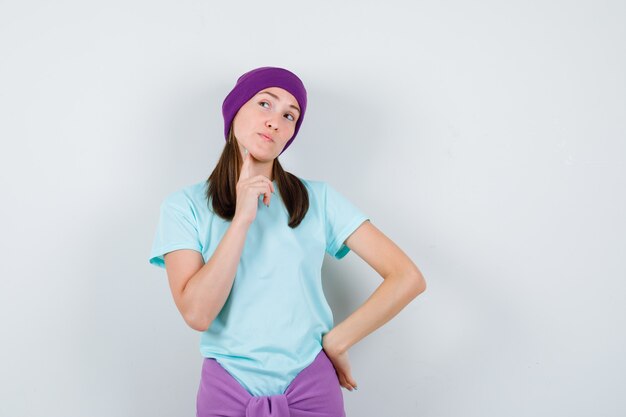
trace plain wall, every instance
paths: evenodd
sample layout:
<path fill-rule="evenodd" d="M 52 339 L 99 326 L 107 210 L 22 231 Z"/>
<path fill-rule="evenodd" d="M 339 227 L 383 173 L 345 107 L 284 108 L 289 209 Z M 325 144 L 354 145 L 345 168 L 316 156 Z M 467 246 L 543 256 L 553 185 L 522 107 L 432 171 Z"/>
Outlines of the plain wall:
<path fill-rule="evenodd" d="M 626 282 L 626 76 L 626 5 L 619 1 L 414 2 L 410 1 L 221 2 L 197 1 L 20 2 L 0 1 L 1 272 L 0 289 L 0 415 L 15 417 L 193 416 L 200 373 L 199 333 L 187 327 L 175 307 L 164 271 L 147 263 L 161 201 L 168 193 L 208 177 L 224 145 L 221 103 L 241 73 L 258 66 L 284 66 L 300 76 L 308 89 L 308 109 L 296 142 L 279 158 L 286 170 L 305 178 L 327 181 L 371 217 L 372 222 L 403 249 L 423 272 L 429 288 L 391 321 L 349 349 L 350 363 L 359 391 L 343 391 L 348 417 L 624 416 L 626 409 L 623 393 L 626 382 Z M 324 287 L 338 324 L 368 298 L 382 279 L 353 252 L 339 262 L 327 256 L 323 267 Z"/>

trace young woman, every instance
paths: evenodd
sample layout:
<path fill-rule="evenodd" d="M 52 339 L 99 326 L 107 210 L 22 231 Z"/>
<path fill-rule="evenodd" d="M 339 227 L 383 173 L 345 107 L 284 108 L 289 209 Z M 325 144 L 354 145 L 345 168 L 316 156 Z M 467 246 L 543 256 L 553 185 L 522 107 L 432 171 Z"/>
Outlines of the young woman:
<path fill-rule="evenodd" d="M 283 170 L 278 158 L 293 142 L 303 121 L 307 104 L 307 93 L 301 80 L 289 70 L 275 67 L 260 67 L 243 74 L 223 102 L 225 146 L 220 158 L 209 178 L 168 195 L 161 205 L 160 217 L 149 263 L 165 268 L 175 303 L 186 323 L 201 334 L 200 348 L 203 364 L 197 399 L 197 416 L 299 417 L 345 416 L 341 386 L 351 391 L 358 386 L 352 376 L 347 353 L 349 348 L 388 321 L 426 288 L 422 274 L 413 262 L 389 239 L 372 224 L 367 216 L 326 182 L 303 179 Z M 322 290 L 321 269 L 325 252 L 339 260 L 351 249 L 385 279 L 368 300 L 342 323 L 333 327 L 333 317 Z"/>

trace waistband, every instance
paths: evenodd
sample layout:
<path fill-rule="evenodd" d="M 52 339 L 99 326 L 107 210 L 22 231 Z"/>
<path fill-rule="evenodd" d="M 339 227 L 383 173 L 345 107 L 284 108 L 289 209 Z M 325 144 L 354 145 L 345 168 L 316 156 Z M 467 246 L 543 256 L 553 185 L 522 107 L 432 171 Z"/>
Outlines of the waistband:
<path fill-rule="evenodd" d="M 204 358 L 201 381 L 197 397 L 197 417 L 227 416 L 232 417 L 345 417 L 343 397 L 335 368 L 322 348 L 311 364 L 302 370 L 293 380 L 283 394 L 266 396 L 253 396 L 213 358 Z"/>

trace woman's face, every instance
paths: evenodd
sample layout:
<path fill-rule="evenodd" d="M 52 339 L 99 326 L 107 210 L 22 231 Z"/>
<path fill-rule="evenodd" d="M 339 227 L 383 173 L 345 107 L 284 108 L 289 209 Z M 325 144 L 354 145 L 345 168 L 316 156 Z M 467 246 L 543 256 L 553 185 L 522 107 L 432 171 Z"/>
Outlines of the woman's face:
<path fill-rule="evenodd" d="M 244 146 L 258 161 L 271 161 L 279 155 L 288 141 L 293 135 L 297 121 L 300 115 L 299 107 L 296 99 L 290 92 L 278 87 L 269 87 L 261 90 L 240 108 L 233 120 L 234 134 L 240 146 L 242 155 Z M 268 140 L 264 135 L 270 136 Z"/>

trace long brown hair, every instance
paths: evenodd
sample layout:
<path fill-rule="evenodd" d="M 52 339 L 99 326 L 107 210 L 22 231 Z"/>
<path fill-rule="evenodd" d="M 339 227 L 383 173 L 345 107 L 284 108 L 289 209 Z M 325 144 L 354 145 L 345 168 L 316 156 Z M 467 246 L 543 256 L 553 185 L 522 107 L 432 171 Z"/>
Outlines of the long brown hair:
<path fill-rule="evenodd" d="M 238 143 L 231 126 L 228 139 L 217 164 L 207 180 L 207 204 L 212 201 L 213 211 L 221 218 L 232 221 L 236 207 L 236 187 L 243 162 L 239 149 Z M 272 174 L 277 183 L 279 193 L 289 213 L 288 225 L 292 228 L 297 227 L 305 216 L 309 207 L 308 193 L 304 184 L 299 178 L 283 169 L 277 157 L 273 163 Z"/>

